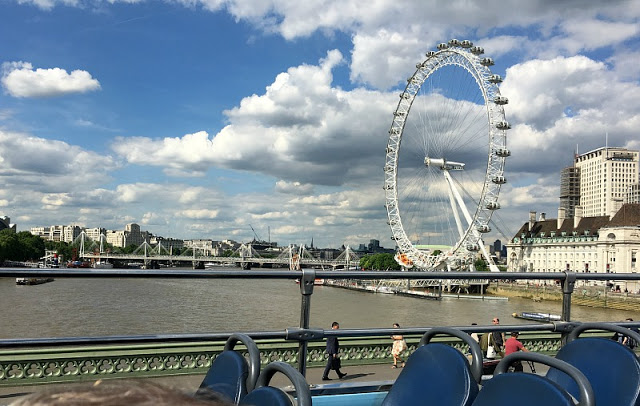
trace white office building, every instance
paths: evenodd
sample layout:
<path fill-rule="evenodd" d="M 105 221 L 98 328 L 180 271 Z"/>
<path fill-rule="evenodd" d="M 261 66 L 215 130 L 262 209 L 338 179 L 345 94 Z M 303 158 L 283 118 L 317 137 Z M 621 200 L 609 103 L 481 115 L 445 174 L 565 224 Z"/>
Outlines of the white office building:
<path fill-rule="evenodd" d="M 580 205 L 583 209 L 583 217 L 606 216 L 613 216 L 626 200 L 630 185 L 639 184 L 639 152 L 615 147 L 604 147 L 574 157 L 574 166 L 579 171 L 580 185 L 579 189 L 580 197 Z"/>

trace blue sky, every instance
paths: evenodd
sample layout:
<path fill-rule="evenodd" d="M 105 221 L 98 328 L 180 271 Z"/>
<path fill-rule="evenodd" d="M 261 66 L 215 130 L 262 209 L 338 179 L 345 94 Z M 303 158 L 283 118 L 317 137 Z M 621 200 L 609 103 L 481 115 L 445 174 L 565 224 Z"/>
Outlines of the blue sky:
<path fill-rule="evenodd" d="M 505 113 L 512 124 L 507 145 L 513 151 L 505 173 L 509 180 L 501 195 L 500 228 L 510 237 L 532 210 L 557 214 L 560 168 L 569 165 L 576 146 L 582 152 L 602 146 L 607 132 L 610 145 L 640 149 L 639 27 L 640 3 L 631 1 L 575 1 L 563 2 L 503 0 L 479 2 L 316 0 L 303 2 L 243 0 L 90 1 L 84 0 L 0 0 L 0 215 L 7 215 L 21 229 L 63 223 L 120 230 L 131 221 L 154 234 L 174 237 L 251 240 L 253 226 L 261 238 L 286 243 L 310 243 L 332 247 L 378 239 L 383 246 L 392 247 L 382 192 L 384 150 L 398 94 L 426 51 L 451 38 L 470 39 L 497 61 L 492 70 L 505 78 L 500 91 L 511 100 Z"/>

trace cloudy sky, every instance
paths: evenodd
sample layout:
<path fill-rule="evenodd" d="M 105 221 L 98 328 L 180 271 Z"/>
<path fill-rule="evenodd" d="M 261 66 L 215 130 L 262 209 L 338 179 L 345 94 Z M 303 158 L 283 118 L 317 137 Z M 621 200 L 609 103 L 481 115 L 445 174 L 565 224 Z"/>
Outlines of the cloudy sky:
<path fill-rule="evenodd" d="M 251 224 L 260 238 L 280 242 L 332 247 L 378 239 L 384 247 L 393 247 L 384 204 L 383 170 L 388 132 L 400 93 L 426 52 L 451 38 L 470 39 L 496 61 L 493 72 L 502 75 L 501 93 L 510 99 L 505 113 L 512 126 L 507 143 L 512 152 L 506 167 L 507 185 L 502 189 L 497 227 L 510 238 L 532 210 L 557 216 L 560 168 L 571 164 L 574 151 L 584 152 L 604 145 L 607 134 L 609 145 L 640 149 L 640 1 L 534 0 L 437 1 L 433 0 L 162 0 L 0 0 L 0 215 L 9 216 L 20 230 L 61 223 L 121 230 L 126 223 L 135 222 L 154 234 L 173 237 L 251 240 Z M 488 240 L 505 237 L 493 233 Z"/>

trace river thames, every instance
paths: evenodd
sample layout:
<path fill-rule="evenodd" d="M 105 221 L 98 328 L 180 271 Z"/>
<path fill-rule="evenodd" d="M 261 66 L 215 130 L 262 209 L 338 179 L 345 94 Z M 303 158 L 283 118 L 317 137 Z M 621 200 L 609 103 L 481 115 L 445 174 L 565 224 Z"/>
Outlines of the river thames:
<path fill-rule="evenodd" d="M 95 278 L 59 278 L 52 282 L 33 286 L 17 286 L 14 278 L 0 278 L 0 300 L 3 310 L 0 314 L 0 338 L 25 338 L 182 333 L 199 333 L 249 331 L 270 331 L 299 326 L 301 297 L 299 286 L 291 280 L 217 279 L 107 279 Z M 316 286 L 311 297 L 311 327 L 329 328 L 332 321 L 339 321 L 342 328 L 389 327 L 396 321 L 403 327 L 455 326 L 468 325 L 473 322 L 488 326 L 494 316 L 500 317 L 502 325 L 526 323 L 511 316 L 513 312 L 530 311 L 561 314 L 561 302 L 534 302 L 526 299 L 488 300 L 444 298 L 440 300 L 424 299 L 385 294 L 353 291 L 329 286 Z M 640 318 L 632 312 L 576 306 L 572 306 L 572 319 L 583 321 L 620 321 L 627 317 Z"/>

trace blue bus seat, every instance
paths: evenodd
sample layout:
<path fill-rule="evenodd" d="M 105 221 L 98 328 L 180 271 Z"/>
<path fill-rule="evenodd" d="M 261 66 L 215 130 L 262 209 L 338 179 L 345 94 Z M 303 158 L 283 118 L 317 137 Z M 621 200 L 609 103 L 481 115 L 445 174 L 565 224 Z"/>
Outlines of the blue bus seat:
<path fill-rule="evenodd" d="M 557 353 L 556 358 L 572 365 L 578 369 L 587 377 L 593 388 L 596 400 L 596 404 L 622 406 L 640 405 L 640 363 L 635 353 L 627 347 L 611 339 L 598 337 L 588 337 L 578 338 L 579 334 L 587 330 L 604 330 L 618 332 L 629 336 L 640 342 L 640 336 L 627 328 L 607 323 L 582 323 L 572 331 L 568 337 L 568 343 Z M 550 368 L 546 374 L 547 378 L 555 382 L 575 396 L 577 389 L 575 382 L 562 372 L 554 368 Z"/>
<path fill-rule="evenodd" d="M 509 406 L 513 405 L 524 406 L 575 406 L 573 398 L 566 390 L 556 383 L 545 377 L 531 373 L 518 372 L 512 373 L 505 373 L 510 364 L 515 361 L 524 360 L 546 364 L 565 371 L 578 382 L 579 392 L 578 397 L 579 401 L 578 405 L 585 406 L 591 406 L 595 405 L 593 392 L 586 377 L 575 368 L 564 362 L 545 355 L 526 352 L 517 352 L 505 357 L 496 367 L 494 377 L 485 382 L 482 388 L 472 404 L 474 406 Z"/>
<path fill-rule="evenodd" d="M 242 406 L 294 406 L 294 398 L 295 396 L 297 406 L 312 406 L 312 401 L 311 392 L 304 376 L 290 365 L 283 362 L 276 361 L 268 364 L 260 374 L 257 380 L 255 389 L 248 393 L 239 404 Z M 293 384 L 295 390 L 292 397 L 283 390 L 279 388 L 268 386 L 273 375 L 278 372 L 282 373 L 287 376 Z"/>
<path fill-rule="evenodd" d="M 433 399 L 433 403 L 442 406 L 470 406 L 478 393 L 478 383 L 481 379 L 482 369 L 482 360 L 481 351 L 477 343 L 466 332 L 452 328 L 444 327 L 430 329 L 422 338 L 421 345 L 408 359 L 405 366 L 383 402 L 382 406 L 401 406 L 426 404 L 428 399 Z M 472 355 L 472 365 L 462 352 L 448 345 L 439 343 L 429 343 L 429 339 L 439 334 L 445 334 L 460 338 L 469 345 Z"/>
<path fill-rule="evenodd" d="M 231 335 L 225 344 L 224 350 L 215 358 L 213 362 L 195 395 L 198 398 L 202 398 L 215 397 L 215 395 L 221 395 L 235 404 L 239 404 L 240 402 L 254 387 L 260 372 L 260 353 L 254 341 L 247 335 L 235 333 Z M 249 356 L 248 362 L 243 355 L 233 350 L 237 342 L 242 342 L 248 350 Z"/>

